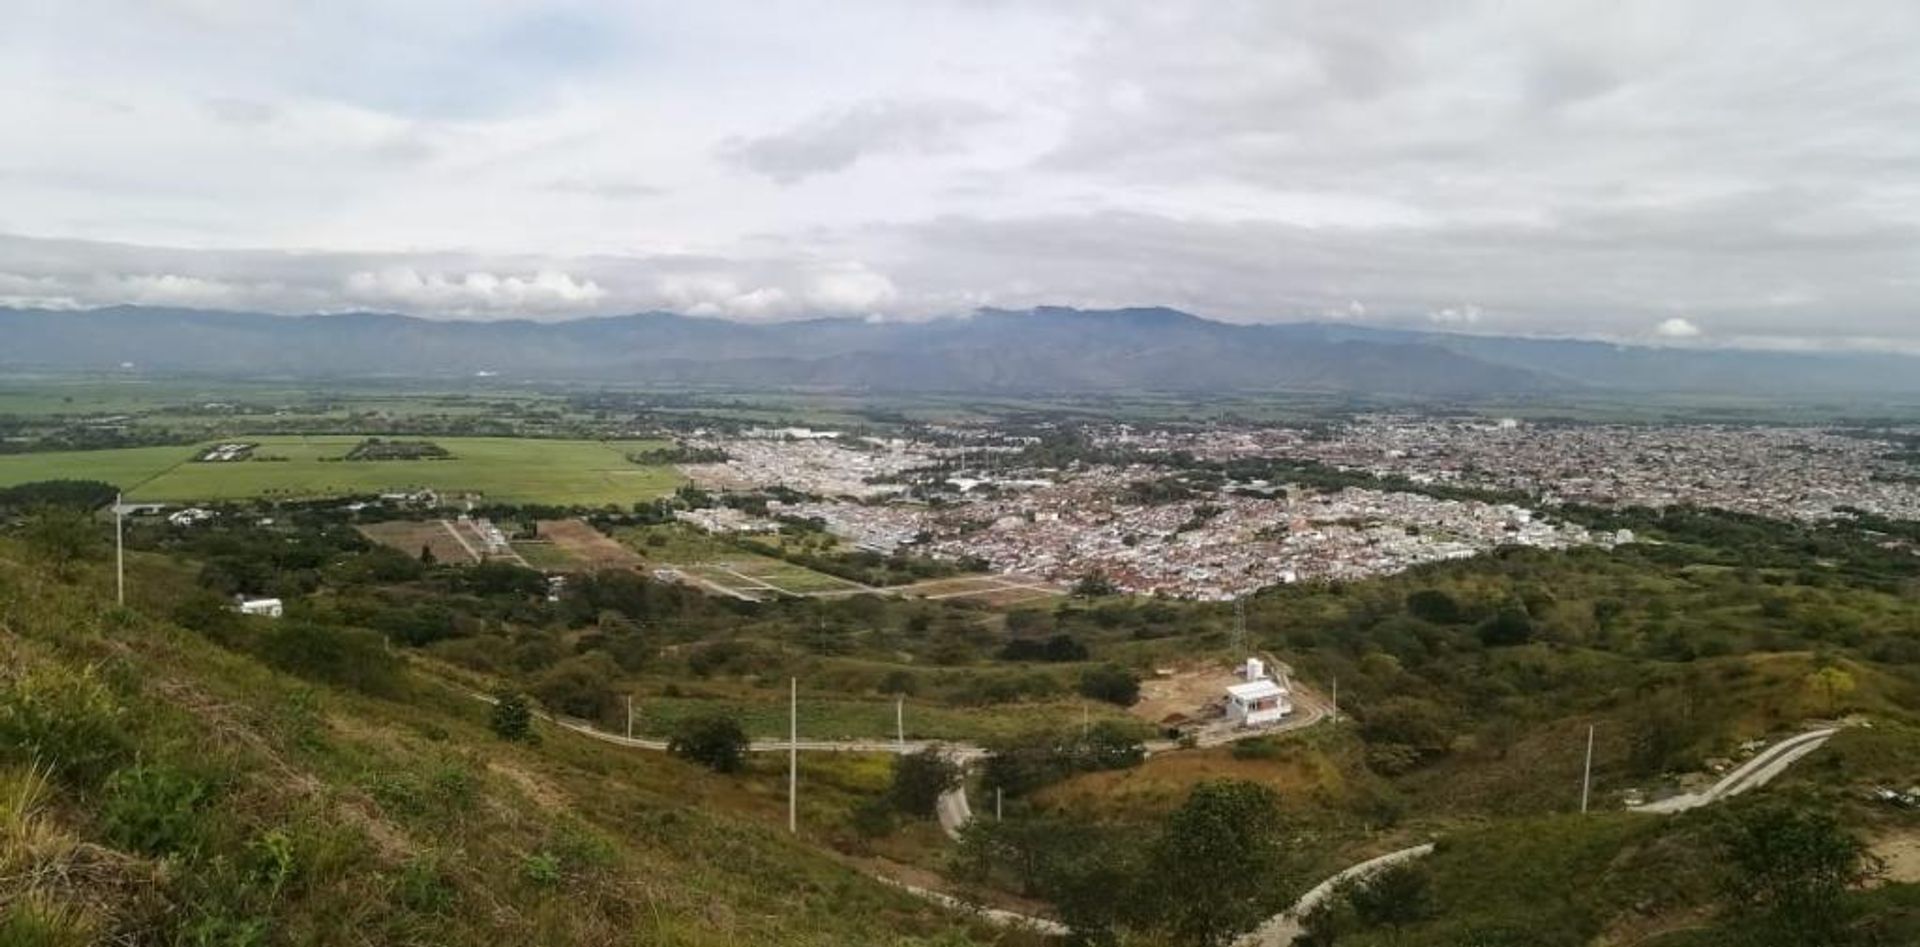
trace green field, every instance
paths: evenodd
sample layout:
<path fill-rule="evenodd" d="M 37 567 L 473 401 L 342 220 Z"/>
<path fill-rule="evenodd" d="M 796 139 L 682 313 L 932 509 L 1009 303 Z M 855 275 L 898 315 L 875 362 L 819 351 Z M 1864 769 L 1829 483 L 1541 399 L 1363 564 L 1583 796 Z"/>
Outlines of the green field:
<path fill-rule="evenodd" d="M 667 494 L 682 481 L 670 467 L 633 465 L 624 458 L 627 452 L 658 446 L 658 442 L 442 437 L 432 439 L 454 455 L 450 460 L 337 461 L 361 440 L 360 436 L 277 436 L 232 438 L 259 444 L 255 456 L 287 458 L 283 461 L 252 460 L 227 463 L 195 463 L 201 446 L 159 447 L 0 456 L 0 485 L 61 478 L 105 480 L 121 486 L 132 500 L 185 502 L 271 498 L 310 498 L 424 488 L 446 493 L 477 492 L 490 501 L 622 506 Z"/>
<path fill-rule="evenodd" d="M 908 739 L 975 741 L 1006 737 L 1050 726 L 1078 726 L 1085 712 L 1089 721 L 1132 720 L 1114 706 L 1088 701 L 1061 700 L 1007 704 L 960 709 L 909 700 L 905 707 L 905 731 Z M 763 700 L 680 697 L 644 697 L 635 700 L 635 733 L 650 736 L 670 736 L 678 722 L 691 716 L 719 713 L 734 717 L 751 737 L 758 739 L 784 738 L 788 730 L 788 704 L 784 693 Z M 802 740 L 888 739 L 896 735 L 895 703 L 891 699 L 863 700 L 803 696 L 799 703 L 799 733 Z"/>
<path fill-rule="evenodd" d="M 857 591 L 865 588 L 857 583 L 772 557 L 741 549 L 720 538 L 680 524 L 622 528 L 613 537 L 633 549 L 649 561 L 670 566 L 719 587 L 754 597 L 764 597 L 772 592 L 794 595 Z"/>

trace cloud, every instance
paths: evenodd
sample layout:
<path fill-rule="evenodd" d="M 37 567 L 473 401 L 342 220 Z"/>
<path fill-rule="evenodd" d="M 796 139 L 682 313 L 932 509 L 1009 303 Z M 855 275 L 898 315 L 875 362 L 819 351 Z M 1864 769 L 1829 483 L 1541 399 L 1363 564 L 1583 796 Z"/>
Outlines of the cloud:
<path fill-rule="evenodd" d="M 654 308 L 763 320 L 835 313 L 917 318 L 983 306 L 1167 304 L 1238 321 L 1337 317 L 1356 324 L 1705 344 L 1919 347 L 1920 95 L 1911 49 L 1920 35 L 1920 5 L 1897 0 L 1812 5 L 1796 0 L 1567 0 L 1547 5 L 1478 0 L 1186 0 L 1149 4 L 848 1 L 837 5 L 483 2 L 295 4 L 277 0 L 71 0 L 29 5 L 8 21 L 0 74 L 0 127 L 36 130 L 0 157 L 0 235 L 0 259 L 0 301 L 70 306 L 149 302 L 285 312 L 386 308 L 432 316 L 557 318 Z M 1704 334 L 1654 335 L 1677 312 Z"/>
<path fill-rule="evenodd" d="M 806 299 L 816 309 L 829 312 L 871 313 L 893 302 L 899 293 L 889 277 L 870 270 L 858 262 L 826 266 L 812 276 Z"/>
<path fill-rule="evenodd" d="M 477 271 L 451 276 L 435 272 L 424 273 L 409 267 L 391 267 L 376 271 L 354 272 L 344 280 L 344 298 L 355 304 L 382 308 L 462 314 L 497 312 L 585 311 L 603 299 L 606 293 L 597 283 L 554 270 L 543 270 L 524 276 Z"/>
<path fill-rule="evenodd" d="M 812 176 L 845 170 L 866 156 L 893 153 L 933 154 L 957 149 L 967 133 L 996 117 L 993 111 L 978 104 L 958 100 L 902 101 L 879 100 L 864 102 L 842 110 L 820 114 L 790 129 L 763 136 L 730 138 L 721 144 L 720 156 L 729 163 L 784 184 L 793 184 Z"/>
<path fill-rule="evenodd" d="M 1658 337 L 1668 339 L 1689 339 L 1696 338 L 1702 335 L 1702 330 L 1694 323 L 1686 318 L 1678 317 L 1672 317 L 1661 322 L 1654 328 L 1654 334 Z"/>
<path fill-rule="evenodd" d="M 1447 306 L 1429 312 L 1427 317 L 1430 322 L 1443 327 L 1459 327 L 1476 325 L 1481 321 L 1482 313 L 1479 307 L 1468 304 L 1460 306 Z"/>

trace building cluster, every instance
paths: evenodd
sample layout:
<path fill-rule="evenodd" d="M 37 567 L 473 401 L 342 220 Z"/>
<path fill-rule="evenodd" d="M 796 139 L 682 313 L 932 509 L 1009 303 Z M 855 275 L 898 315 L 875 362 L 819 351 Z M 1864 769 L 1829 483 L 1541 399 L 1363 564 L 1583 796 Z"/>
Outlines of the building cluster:
<path fill-rule="evenodd" d="M 849 438 L 761 436 L 715 441 L 731 460 L 683 468 L 709 489 L 792 488 L 813 499 L 769 506 L 775 515 L 809 518 L 864 549 L 986 561 L 995 569 L 1069 583 L 1097 573 L 1122 590 L 1203 599 L 1229 599 L 1271 584 L 1318 579 L 1350 579 L 1399 571 L 1424 563 L 1472 556 L 1506 544 L 1552 548 L 1631 541 L 1631 535 L 1593 532 L 1551 514 L 1562 503 L 1659 506 L 1689 504 L 1812 521 L 1854 508 L 1898 519 L 1920 519 L 1920 481 L 1899 432 L 1866 435 L 1810 428 L 1709 425 L 1577 425 L 1365 415 L 1350 422 L 1315 426 L 1113 427 L 1101 432 L 1096 445 L 1147 461 L 1177 452 L 1204 461 L 1270 457 L 1431 486 L 1471 487 L 1534 498 L 1513 503 L 1438 498 L 1430 490 L 1314 489 L 1285 481 L 1217 484 L 1158 494 L 1148 487 L 1172 472 L 1164 464 L 1072 464 L 1064 469 L 1018 469 L 1014 447 L 988 448 Z M 735 531 L 741 524 L 716 522 L 706 528 Z"/>
<path fill-rule="evenodd" d="M 873 498 L 902 493 L 906 487 L 897 479 L 905 472 L 932 464 L 935 458 L 929 451 L 905 441 L 872 438 L 794 437 L 782 432 L 771 432 L 765 436 L 753 436 L 721 441 L 689 441 L 689 447 L 722 447 L 730 459 L 723 463 L 681 465 L 681 470 L 700 488 L 712 490 L 746 490 L 777 486 L 825 497 Z"/>
<path fill-rule="evenodd" d="M 1505 544 L 1557 548 L 1615 540 L 1573 524 L 1547 522 L 1527 509 L 1511 505 L 1436 499 L 1419 494 L 1352 489 L 1329 492 L 1290 491 L 1269 498 L 1227 494 L 1155 504 L 1134 503 L 1125 487 L 1141 478 L 1138 471 L 1095 467 L 1051 487 L 925 513 L 926 551 L 939 557 L 979 557 L 998 569 L 1068 582 L 1099 573 L 1121 590 L 1211 600 L 1234 598 L 1269 585 L 1312 579 L 1348 579 L 1400 571 L 1422 563 L 1471 556 Z"/>
<path fill-rule="evenodd" d="M 1836 507 L 1850 507 L 1897 519 L 1920 519 L 1920 466 L 1911 462 L 1912 449 L 1889 438 L 1902 432 L 1867 435 L 1821 428 L 1726 425 L 1577 425 L 1394 416 L 1365 416 L 1320 432 L 1278 428 L 1166 432 L 1116 429 L 1105 440 L 1147 451 L 1186 451 L 1206 460 L 1272 455 L 1315 460 L 1338 467 L 1424 482 L 1520 491 L 1554 502 L 1660 507 L 1683 504 L 1814 521 L 1834 516 Z"/>

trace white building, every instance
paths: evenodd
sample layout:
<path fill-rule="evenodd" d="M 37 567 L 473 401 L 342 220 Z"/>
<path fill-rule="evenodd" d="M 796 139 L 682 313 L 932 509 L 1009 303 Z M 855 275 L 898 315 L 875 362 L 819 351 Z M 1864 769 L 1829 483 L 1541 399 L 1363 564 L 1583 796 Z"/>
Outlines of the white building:
<path fill-rule="evenodd" d="M 273 618 L 279 618 L 283 616 L 284 608 L 281 598 L 258 598 L 252 599 L 242 598 L 237 605 L 237 609 L 240 613 L 248 615 L 258 615 Z"/>
<path fill-rule="evenodd" d="M 1289 689 L 1271 679 L 1259 679 L 1227 687 L 1226 717 L 1230 722 L 1243 727 L 1259 727 L 1279 722 L 1292 712 Z"/>

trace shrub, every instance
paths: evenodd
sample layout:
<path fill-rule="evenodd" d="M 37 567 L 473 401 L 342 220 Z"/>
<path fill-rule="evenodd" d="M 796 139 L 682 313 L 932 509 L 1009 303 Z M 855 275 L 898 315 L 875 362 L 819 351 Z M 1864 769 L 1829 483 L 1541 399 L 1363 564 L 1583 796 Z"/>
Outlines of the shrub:
<path fill-rule="evenodd" d="M 732 773 L 742 769 L 749 740 L 739 723 L 729 716 L 721 713 L 686 718 L 677 726 L 668 746 L 668 752 L 677 757 L 701 764 L 717 772 Z"/>
<path fill-rule="evenodd" d="M 897 756 L 894 762 L 892 783 L 889 790 L 889 798 L 900 812 L 923 819 L 933 815 L 940 797 L 960 783 L 961 770 L 936 747 L 929 747 L 914 753 Z"/>
<path fill-rule="evenodd" d="M 68 576 L 74 563 L 92 556 L 101 544 L 99 533 L 90 513 L 77 507 L 48 505 L 36 508 L 27 518 L 21 529 L 21 535 L 30 550 L 53 567 L 56 574 L 64 578 Z"/>
<path fill-rule="evenodd" d="M 532 726 L 532 711 L 525 697 L 518 692 L 504 691 L 497 694 L 489 716 L 489 726 L 496 735 L 506 740 L 520 742 L 532 742 L 535 738 Z"/>
<path fill-rule="evenodd" d="M 91 667 L 77 672 L 58 665 L 36 668 L 0 690 L 0 757 L 19 762 L 37 762 L 50 767 L 67 783 L 84 786 L 98 785 L 128 754 L 132 745 L 125 732 L 125 710 Z"/>
<path fill-rule="evenodd" d="M 189 773 L 163 765 L 140 764 L 114 773 L 105 786 L 100 818 L 108 838 L 119 847 L 153 855 L 193 854 L 202 840 L 202 811 L 212 801 L 213 789 L 209 783 Z"/>
<path fill-rule="evenodd" d="M 614 705 L 615 699 L 612 684 L 620 669 L 606 653 L 597 651 L 565 659 L 543 673 L 531 689 L 543 705 L 556 712 L 587 719 L 601 719 Z"/>
<path fill-rule="evenodd" d="M 559 885 L 564 878 L 559 858 L 551 853 L 543 851 L 526 855 L 522 861 L 522 876 L 529 882 L 538 887 L 549 888 Z"/>
<path fill-rule="evenodd" d="M 854 805 L 849 815 L 849 823 L 856 834 L 865 839 L 879 838 L 890 834 L 896 829 L 897 813 L 895 802 L 891 798 L 869 797 L 862 800 Z"/>
<path fill-rule="evenodd" d="M 400 660 L 388 652 L 383 641 L 373 633 L 358 629 L 328 627 L 300 621 L 282 621 L 262 637 L 258 645 L 261 658 L 278 669 L 301 676 L 382 696 L 393 696 L 402 689 L 404 670 Z"/>
<path fill-rule="evenodd" d="M 1081 676 L 1079 691 L 1084 696 L 1124 707 L 1135 703 L 1139 697 L 1140 683 L 1138 677 L 1131 671 L 1116 665 L 1106 664 L 1087 669 Z"/>
<path fill-rule="evenodd" d="M 442 870 L 437 860 L 429 856 L 417 856 L 404 863 L 395 885 L 395 891 L 400 904 L 412 911 L 428 914 L 438 914 L 450 908 L 455 898 L 455 891 L 450 880 Z"/>

